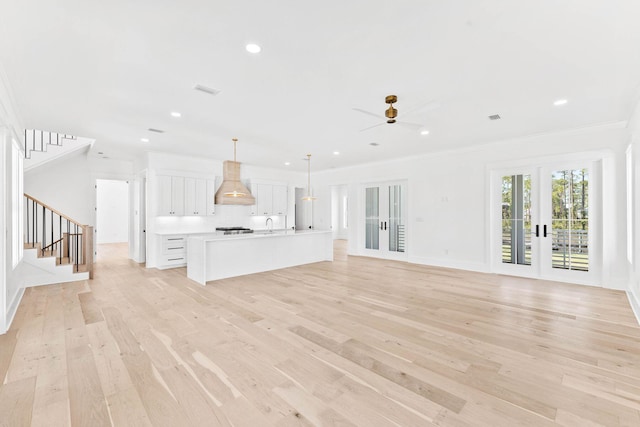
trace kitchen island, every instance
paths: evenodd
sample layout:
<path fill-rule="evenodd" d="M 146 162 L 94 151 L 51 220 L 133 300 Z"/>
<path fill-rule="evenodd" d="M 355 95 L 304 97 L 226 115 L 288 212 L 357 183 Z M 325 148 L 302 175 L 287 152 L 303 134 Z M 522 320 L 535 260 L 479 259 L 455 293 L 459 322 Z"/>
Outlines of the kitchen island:
<path fill-rule="evenodd" d="M 310 230 L 306 231 L 282 230 L 278 231 L 233 235 L 196 235 L 188 237 L 187 256 L 187 277 L 203 285 L 210 281 L 284 268 L 323 261 L 333 261 L 333 243 L 331 231 Z"/>

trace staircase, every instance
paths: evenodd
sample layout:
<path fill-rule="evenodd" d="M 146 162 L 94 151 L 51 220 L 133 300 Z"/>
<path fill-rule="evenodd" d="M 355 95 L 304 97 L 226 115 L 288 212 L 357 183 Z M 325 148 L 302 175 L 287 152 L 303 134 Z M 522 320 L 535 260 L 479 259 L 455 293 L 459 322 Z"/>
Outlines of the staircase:
<path fill-rule="evenodd" d="M 32 286 L 90 279 L 93 279 L 93 227 L 81 224 L 27 194 L 24 194 L 24 204 L 25 221 L 24 231 L 25 235 L 23 264 L 25 264 L 24 279 L 24 286 Z"/>
<path fill-rule="evenodd" d="M 24 132 L 24 150 L 25 154 L 24 167 L 25 172 L 52 161 L 84 149 L 90 148 L 96 140 L 64 134 L 33 129 L 26 129 Z"/>

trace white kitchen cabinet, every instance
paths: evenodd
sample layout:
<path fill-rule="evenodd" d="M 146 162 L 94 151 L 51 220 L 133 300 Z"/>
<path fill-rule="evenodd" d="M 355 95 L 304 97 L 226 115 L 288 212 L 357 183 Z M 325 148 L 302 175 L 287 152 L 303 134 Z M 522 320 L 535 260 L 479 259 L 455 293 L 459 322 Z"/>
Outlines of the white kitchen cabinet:
<path fill-rule="evenodd" d="M 253 183 L 250 184 L 250 189 L 251 193 L 254 198 L 255 202 L 255 204 L 250 206 L 250 215 L 262 215 L 258 213 L 258 205 L 257 207 L 258 199 L 258 189 L 257 191 L 258 185 L 259 184 Z"/>
<path fill-rule="evenodd" d="M 216 181 L 211 179 L 206 181 L 206 196 L 205 194 L 206 200 L 206 215 L 215 215 L 215 195 L 217 188 Z"/>
<path fill-rule="evenodd" d="M 273 215 L 287 215 L 288 211 L 288 191 L 287 186 L 283 185 L 273 185 L 272 198 L 272 211 Z"/>
<path fill-rule="evenodd" d="M 251 207 L 251 215 L 269 216 L 274 215 L 287 215 L 288 211 L 288 206 L 287 185 L 275 184 L 252 183 L 251 190 L 256 200 L 256 204 Z"/>
<path fill-rule="evenodd" d="M 193 178 L 184 178 L 185 204 L 185 209 L 184 214 L 192 216 L 195 215 L 201 215 L 203 216 L 207 214 L 207 183 L 205 179 Z"/>
<path fill-rule="evenodd" d="M 273 215 L 273 196 L 272 192 L 273 186 L 268 184 L 257 184 L 257 195 L 256 199 L 257 209 L 258 215 Z"/>
<path fill-rule="evenodd" d="M 157 178 L 158 202 L 157 215 L 161 216 L 168 215 L 175 216 L 184 215 L 185 201 L 185 181 L 184 177 L 180 177 L 163 175 L 158 175 Z"/>
<path fill-rule="evenodd" d="M 165 235 L 160 238 L 161 250 L 157 268 L 162 269 L 185 266 L 187 263 L 187 235 Z"/>

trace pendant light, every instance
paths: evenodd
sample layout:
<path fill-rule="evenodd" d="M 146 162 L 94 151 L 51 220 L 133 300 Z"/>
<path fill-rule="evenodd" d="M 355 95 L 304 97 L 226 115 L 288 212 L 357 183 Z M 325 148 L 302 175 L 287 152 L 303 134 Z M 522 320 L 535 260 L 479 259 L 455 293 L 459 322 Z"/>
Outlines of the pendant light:
<path fill-rule="evenodd" d="M 316 200 L 316 197 L 312 197 L 311 193 L 310 178 L 310 164 L 311 154 L 307 154 L 308 168 L 308 181 L 307 196 L 302 198 L 302 200 L 307 201 L 311 201 Z"/>
<path fill-rule="evenodd" d="M 238 176 L 234 176 L 232 180 L 231 180 L 233 184 L 232 191 L 226 191 L 223 196 L 240 198 L 241 197 L 246 197 L 247 194 L 243 191 L 243 187 L 239 181 L 239 173 Z M 234 163 L 236 163 L 236 146 L 238 139 L 234 137 L 232 140 L 234 144 Z"/>

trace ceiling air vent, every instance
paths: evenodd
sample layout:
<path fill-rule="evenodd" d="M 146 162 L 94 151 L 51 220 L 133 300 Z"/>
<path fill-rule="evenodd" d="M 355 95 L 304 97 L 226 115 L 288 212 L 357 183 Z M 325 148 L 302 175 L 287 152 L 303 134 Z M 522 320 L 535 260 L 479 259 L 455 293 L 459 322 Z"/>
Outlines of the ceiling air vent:
<path fill-rule="evenodd" d="M 214 96 L 220 93 L 221 91 L 217 89 L 211 88 L 202 85 L 197 84 L 195 87 L 194 85 L 194 89 L 208 94 Z"/>
<path fill-rule="evenodd" d="M 154 128 L 149 128 L 148 131 L 158 133 L 163 133 L 166 131 L 158 129 Z"/>
<path fill-rule="evenodd" d="M 489 119 L 492 120 L 497 120 L 501 119 L 501 118 L 499 114 L 496 114 L 488 116 Z"/>

